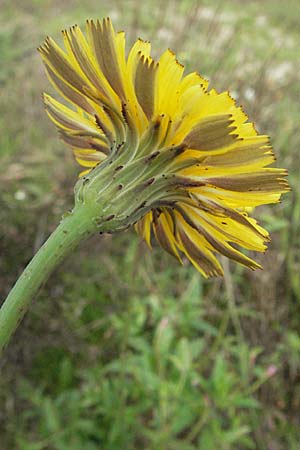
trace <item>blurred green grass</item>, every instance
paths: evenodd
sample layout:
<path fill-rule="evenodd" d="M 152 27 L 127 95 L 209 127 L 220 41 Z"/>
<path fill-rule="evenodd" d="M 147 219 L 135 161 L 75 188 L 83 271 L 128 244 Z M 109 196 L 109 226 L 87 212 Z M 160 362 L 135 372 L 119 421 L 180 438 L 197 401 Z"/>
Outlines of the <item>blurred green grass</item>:
<path fill-rule="evenodd" d="M 150 253 L 132 231 L 114 236 L 96 236 L 84 245 L 57 270 L 42 291 L 18 331 L 1 364 L 0 393 L 0 450 L 178 450 L 239 450 L 248 449 L 271 450 L 300 450 L 300 340 L 299 221 L 300 217 L 299 162 L 299 29 L 300 5 L 298 1 L 288 0 L 284 5 L 278 0 L 250 1 L 157 1 L 108 1 L 2 0 L 0 24 L 0 108 L 0 155 L 1 159 L 0 238 L 1 296 L 5 297 L 17 276 L 57 223 L 62 213 L 72 205 L 72 191 L 78 171 L 70 153 L 59 140 L 43 109 L 41 91 L 50 91 L 36 48 L 48 34 L 60 40 L 60 29 L 93 17 L 111 16 L 117 29 L 125 29 L 130 43 L 139 36 L 152 41 L 154 55 L 167 47 L 174 49 L 188 70 L 195 69 L 210 79 L 216 90 L 231 90 L 261 131 L 270 135 L 280 166 L 289 168 L 292 191 L 279 205 L 258 209 L 257 214 L 272 234 L 272 242 L 266 255 L 257 255 L 265 270 L 255 274 L 225 261 L 225 278 L 205 281 L 188 265 L 180 266 L 157 248 Z"/>

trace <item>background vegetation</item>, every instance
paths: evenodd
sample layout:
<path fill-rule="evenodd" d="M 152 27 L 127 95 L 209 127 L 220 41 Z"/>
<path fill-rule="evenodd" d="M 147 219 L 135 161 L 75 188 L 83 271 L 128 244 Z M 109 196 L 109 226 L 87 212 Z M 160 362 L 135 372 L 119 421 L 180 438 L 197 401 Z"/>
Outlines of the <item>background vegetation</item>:
<path fill-rule="evenodd" d="M 39 295 L 1 362 L 0 395 L 0 450 L 246 450 L 300 450 L 300 282 L 299 271 L 300 219 L 299 160 L 300 3 L 296 0 L 227 1 L 159 0 L 130 1 L 112 0 L 0 0 L 0 64 L 1 113 L 0 117 L 1 249 L 0 256 L 1 296 L 5 297 L 18 275 L 58 222 L 62 213 L 72 205 L 72 190 L 78 171 L 70 153 L 59 140 L 43 109 L 41 91 L 50 90 L 36 48 L 48 34 L 60 39 L 60 29 L 85 20 L 110 15 L 118 29 L 125 29 L 130 42 L 139 36 L 153 41 L 154 55 L 169 45 L 188 69 L 198 69 L 219 90 L 229 89 L 256 123 L 259 130 L 270 135 L 281 167 L 288 167 L 293 190 L 280 205 L 257 209 L 257 215 L 272 234 L 272 242 L 266 255 L 256 255 L 266 270 L 253 273 L 224 261 L 225 278 L 206 281 L 187 264 L 182 267 L 155 247 L 151 254 L 132 231 L 114 236 L 96 236 L 84 245 L 57 270 Z"/>

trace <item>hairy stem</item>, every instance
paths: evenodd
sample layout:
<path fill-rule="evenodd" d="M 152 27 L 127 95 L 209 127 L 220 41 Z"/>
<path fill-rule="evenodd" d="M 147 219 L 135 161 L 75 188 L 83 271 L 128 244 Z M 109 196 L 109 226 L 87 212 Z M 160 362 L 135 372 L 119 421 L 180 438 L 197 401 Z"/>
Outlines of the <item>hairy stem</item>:
<path fill-rule="evenodd" d="M 25 269 L 0 309 L 0 354 L 7 344 L 29 307 L 30 303 L 43 283 L 47 280 L 49 276 L 59 263 L 77 246 L 80 241 L 85 239 L 95 231 L 96 226 L 84 207 L 74 207 L 72 212 L 66 214 L 59 225 L 44 244 L 39 250 Z"/>

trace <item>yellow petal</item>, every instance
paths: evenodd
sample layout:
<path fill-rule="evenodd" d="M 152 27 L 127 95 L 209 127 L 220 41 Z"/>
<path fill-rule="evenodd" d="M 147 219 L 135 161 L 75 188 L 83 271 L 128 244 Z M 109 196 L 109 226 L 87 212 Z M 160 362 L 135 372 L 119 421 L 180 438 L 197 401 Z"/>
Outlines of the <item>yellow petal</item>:
<path fill-rule="evenodd" d="M 182 263 L 182 261 L 176 247 L 176 241 L 174 233 L 175 233 L 174 225 L 170 215 L 165 207 L 163 211 L 160 215 L 153 213 L 154 220 L 153 218 L 153 227 L 155 236 L 160 245 L 169 253 L 174 256 Z"/>
<path fill-rule="evenodd" d="M 179 95 L 178 88 L 180 82 L 185 68 L 176 60 L 176 55 L 168 49 L 160 58 L 158 64 L 157 82 L 156 91 L 155 110 L 155 114 L 165 114 L 172 118 L 177 112 L 177 107 Z"/>

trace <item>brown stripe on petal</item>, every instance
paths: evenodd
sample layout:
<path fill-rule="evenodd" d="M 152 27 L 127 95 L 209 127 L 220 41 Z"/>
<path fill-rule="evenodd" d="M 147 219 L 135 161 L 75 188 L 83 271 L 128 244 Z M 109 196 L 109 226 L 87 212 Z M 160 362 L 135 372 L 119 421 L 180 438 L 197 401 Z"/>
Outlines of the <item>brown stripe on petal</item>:
<path fill-rule="evenodd" d="M 164 216 L 164 212 L 158 215 L 156 211 L 157 210 L 153 210 L 153 228 L 155 236 L 157 240 L 161 247 L 167 251 L 168 253 L 181 261 L 180 257 L 176 249 L 174 242 L 173 241 L 173 246 L 167 234 L 166 225 L 168 228 L 168 223 L 166 220 L 164 225 L 162 222 L 162 216 Z M 169 227 L 169 233 L 171 233 L 171 229 Z"/>
<path fill-rule="evenodd" d="M 55 43 L 52 39 L 48 38 L 45 41 L 44 45 L 39 48 L 39 50 L 47 67 L 53 68 L 62 79 L 69 83 L 79 91 L 83 94 L 87 94 L 86 93 L 83 88 L 88 86 L 86 82 L 78 72 L 78 69 L 72 65 L 67 58 L 67 56 Z"/>
<path fill-rule="evenodd" d="M 183 245 L 186 251 L 187 257 L 188 255 L 193 263 L 193 259 L 205 273 L 208 276 L 213 276 L 222 275 L 222 271 L 200 250 L 200 248 L 195 245 L 188 236 L 183 229 L 183 227 L 180 227 L 178 232 Z"/>
<path fill-rule="evenodd" d="M 65 30 L 63 33 L 65 37 L 68 41 L 71 48 L 74 56 L 82 71 L 89 80 L 97 89 L 98 93 L 101 93 L 103 98 L 107 100 L 108 96 L 100 81 L 99 76 L 96 71 L 90 59 L 84 50 L 83 46 L 78 43 L 78 39 L 75 33 L 81 33 L 77 26 L 74 26 L 68 31 Z"/>
<path fill-rule="evenodd" d="M 213 236 L 209 234 L 203 229 L 199 229 L 199 230 L 211 245 L 214 248 L 221 254 L 232 260 L 237 262 L 253 270 L 257 269 L 261 269 L 261 266 L 253 260 L 244 255 L 240 252 L 232 247 L 228 243 L 226 246 L 221 242 L 213 237 Z"/>
<path fill-rule="evenodd" d="M 258 162 L 258 160 L 264 159 L 268 155 L 273 155 L 272 150 L 266 135 L 264 140 L 260 139 L 257 139 L 252 142 L 246 138 L 242 141 L 241 141 L 239 146 L 224 154 L 208 156 L 204 159 L 203 163 L 208 165 L 215 166 L 225 166 L 240 165 L 249 163 L 249 164 Z"/>
<path fill-rule="evenodd" d="M 74 136 L 68 133 L 67 133 L 60 129 L 59 132 L 60 137 L 69 145 L 73 147 L 84 149 L 90 148 L 89 145 L 84 137 Z"/>
<path fill-rule="evenodd" d="M 65 131 L 68 133 L 75 136 L 86 137 L 90 137 L 98 139 L 106 143 L 107 141 L 107 139 L 105 135 L 99 131 L 96 131 L 85 129 L 81 130 L 71 131 Z"/>
<path fill-rule="evenodd" d="M 105 145 L 100 143 L 95 140 L 89 140 L 89 144 L 91 148 L 99 152 L 101 152 L 107 155 L 110 153 L 110 148 Z"/>
<path fill-rule="evenodd" d="M 97 152 L 91 153 L 83 152 L 75 150 L 74 153 L 76 157 L 86 161 L 93 161 L 97 162 L 102 161 L 106 158 L 106 155 L 105 154 L 101 152 Z"/>
<path fill-rule="evenodd" d="M 189 148 L 198 150 L 209 151 L 225 147 L 233 144 L 237 139 L 239 135 L 231 134 L 237 127 L 231 126 L 233 122 L 231 114 L 221 114 L 219 115 L 212 115 L 205 118 L 200 121 L 185 138 L 184 142 Z"/>
<path fill-rule="evenodd" d="M 196 202 L 198 207 L 204 211 L 214 216 L 220 217 L 224 217 L 224 218 L 228 217 L 234 220 L 240 224 L 247 227 L 253 231 L 254 231 L 257 236 L 264 239 L 265 242 L 271 240 L 266 233 L 258 229 L 248 220 L 246 216 L 233 209 L 226 207 L 215 202 L 211 200 L 207 200 L 205 203 L 197 198 L 197 197 L 192 195 L 192 197 Z"/>
<path fill-rule="evenodd" d="M 105 141 L 100 141 L 102 140 L 96 138 L 92 138 L 89 136 L 80 136 L 65 132 L 63 130 L 59 130 L 59 133 L 62 139 L 69 145 L 73 147 L 84 149 L 92 149 L 105 153 L 106 155 L 108 154 L 110 150 Z"/>
<path fill-rule="evenodd" d="M 90 114 L 94 114 L 94 110 L 93 108 L 84 95 L 79 92 L 72 87 L 57 76 L 53 71 L 50 66 L 46 66 L 46 71 L 50 79 L 55 86 L 67 100 L 69 100 Z"/>
<path fill-rule="evenodd" d="M 270 169 L 270 171 L 252 173 L 248 173 L 230 177 L 217 177 L 207 178 L 206 182 L 210 184 L 218 187 L 224 189 L 241 192 L 259 192 L 257 191 L 265 192 L 280 191 L 289 187 L 288 182 L 282 177 L 287 175 L 287 172 L 283 170 Z"/>
<path fill-rule="evenodd" d="M 97 19 L 96 25 L 92 20 L 90 23 L 91 34 L 93 41 L 96 57 L 101 70 L 113 89 L 119 96 L 125 100 L 125 96 L 123 86 L 121 74 L 118 59 L 116 45 L 116 34 L 108 17 L 101 22 Z"/>
<path fill-rule="evenodd" d="M 75 113 L 72 109 L 68 108 L 70 112 L 69 116 L 67 110 L 66 112 L 59 110 L 59 106 L 55 104 L 60 105 L 58 102 L 54 103 L 52 99 L 48 96 L 44 94 L 44 102 L 47 113 L 53 118 L 53 120 L 60 124 L 64 128 L 68 128 L 71 130 L 76 130 L 80 132 L 93 133 L 97 136 L 99 134 L 95 128 L 94 130 L 94 124 L 91 122 L 87 122 L 87 120 L 83 121 L 78 113 L 78 117 L 72 117 L 71 115 Z"/>
<path fill-rule="evenodd" d="M 157 72 L 158 64 L 151 58 L 140 54 L 135 76 L 135 89 L 138 100 L 140 104 L 148 119 L 151 119 L 154 109 L 155 87 L 155 81 Z"/>
<path fill-rule="evenodd" d="M 48 106 L 47 105 L 46 109 L 50 116 L 63 127 L 70 128 L 68 129 L 80 130 L 82 129 L 79 125 L 72 121 L 67 119 L 66 117 L 62 115 L 57 113 L 55 110 Z"/>
<path fill-rule="evenodd" d="M 260 265 L 229 245 L 225 239 L 225 235 L 224 238 L 224 243 L 223 243 L 206 230 L 199 222 L 195 223 L 193 219 L 189 216 L 188 212 L 183 209 L 178 203 L 175 207 L 176 209 L 187 223 L 189 225 L 203 236 L 207 241 L 216 251 L 225 256 L 253 270 L 261 267 Z"/>

